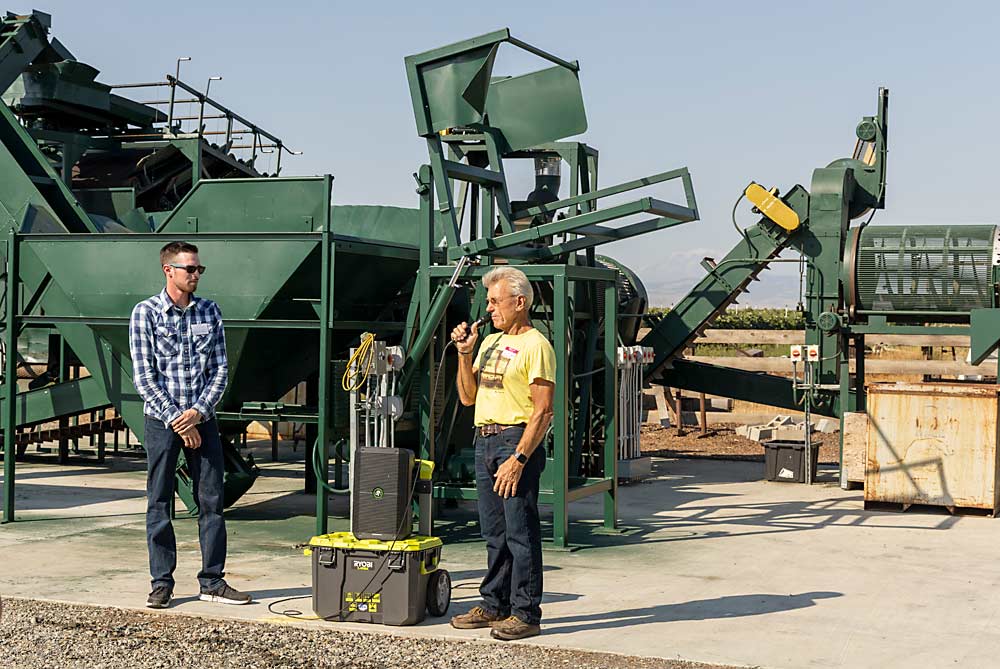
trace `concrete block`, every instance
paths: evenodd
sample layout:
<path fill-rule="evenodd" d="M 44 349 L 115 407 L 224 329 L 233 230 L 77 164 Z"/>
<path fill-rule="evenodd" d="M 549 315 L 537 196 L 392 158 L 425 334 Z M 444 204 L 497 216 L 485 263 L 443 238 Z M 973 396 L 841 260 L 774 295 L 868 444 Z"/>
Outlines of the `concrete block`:
<path fill-rule="evenodd" d="M 792 441 L 803 442 L 805 436 L 804 423 L 797 425 L 790 425 L 777 427 L 772 430 L 773 439 L 781 441 Z"/>
<path fill-rule="evenodd" d="M 643 457 L 628 459 L 618 459 L 618 476 L 619 482 L 637 482 L 643 479 L 648 478 L 652 475 L 652 458 L 649 456 L 641 456 Z"/>
<path fill-rule="evenodd" d="M 814 423 L 813 429 L 822 433 L 834 433 L 839 427 L 839 421 L 825 418 Z"/>
<path fill-rule="evenodd" d="M 708 398 L 707 403 L 706 409 L 714 411 L 731 411 L 733 406 L 733 400 L 729 398 Z"/>
<path fill-rule="evenodd" d="M 777 427 L 785 425 L 789 425 L 794 422 L 791 416 L 785 415 L 777 415 L 766 424 L 765 427 Z"/>
<path fill-rule="evenodd" d="M 749 434 L 750 426 L 748 425 L 740 425 L 736 427 L 735 432 L 737 435 L 745 438 L 749 438 Z"/>
<path fill-rule="evenodd" d="M 749 429 L 748 438 L 758 442 L 770 440 L 774 438 L 775 428 L 764 426 L 754 426 Z"/>

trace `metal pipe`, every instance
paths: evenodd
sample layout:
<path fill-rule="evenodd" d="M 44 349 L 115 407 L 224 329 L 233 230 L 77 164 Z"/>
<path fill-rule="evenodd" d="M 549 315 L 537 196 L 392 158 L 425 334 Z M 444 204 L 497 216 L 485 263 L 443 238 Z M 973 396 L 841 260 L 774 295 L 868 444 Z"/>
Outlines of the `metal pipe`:
<path fill-rule="evenodd" d="M 706 397 L 704 392 L 699 394 L 699 406 L 700 420 L 701 436 L 707 436 L 708 432 L 707 424 L 706 405 Z"/>
<path fill-rule="evenodd" d="M 946 316 L 953 317 L 969 313 L 958 310 L 956 311 L 929 311 L 909 310 L 911 311 L 901 310 L 880 311 L 872 310 L 857 310 L 855 313 L 859 315 L 877 315 L 892 316 L 896 315 L 903 316 Z"/>
<path fill-rule="evenodd" d="M 519 47 L 537 56 L 575 72 L 579 70 L 579 65 L 577 61 L 570 62 L 553 55 L 545 51 L 513 37 L 509 37 L 508 40 L 512 45 Z"/>
<path fill-rule="evenodd" d="M 163 100 L 159 100 L 139 101 L 139 104 L 150 105 L 154 105 L 175 103 L 179 104 L 186 103 L 190 103 L 199 102 L 198 98 L 193 98 L 189 99 L 185 99 L 173 100 L 169 99 Z"/>
<path fill-rule="evenodd" d="M 263 151 L 263 149 L 273 149 L 277 147 L 277 145 L 267 144 L 269 145 L 262 145 L 258 144 L 254 148 L 253 145 L 236 145 L 229 147 L 232 149 L 246 149 L 255 148 L 260 149 L 262 153 L 268 153 L 268 151 Z M 207 134 L 213 134 L 211 133 L 204 133 Z"/>
<path fill-rule="evenodd" d="M 208 120 L 217 119 L 227 118 L 226 114 L 216 114 L 212 115 L 190 116 L 175 116 L 174 121 L 191 120 L 196 120 L 200 118 Z"/>
<path fill-rule="evenodd" d="M 230 112 L 236 120 L 248 126 L 252 127 L 262 135 L 277 143 L 282 141 L 282 140 L 266 131 L 255 127 L 253 123 L 236 113 L 210 98 L 206 98 L 206 102 L 222 112 Z M 177 79 L 175 82 L 177 86 L 187 91 L 193 95 L 201 97 L 201 93 L 187 84 Z"/>
<path fill-rule="evenodd" d="M 162 81 L 158 82 L 136 83 L 122 84 L 110 85 L 110 89 L 142 88 L 147 87 L 168 86 L 170 85 L 168 81 Z"/>
<path fill-rule="evenodd" d="M 209 99 L 208 95 L 212 81 L 217 81 L 223 78 L 220 76 L 210 76 L 207 81 L 204 96 L 201 96 L 199 109 L 197 133 L 201 136 L 203 128 L 204 115 L 205 101 Z"/>
<path fill-rule="evenodd" d="M 176 62 L 175 72 L 175 76 L 173 80 L 168 77 L 168 83 L 170 86 L 170 92 L 167 125 L 168 130 L 172 129 L 173 121 L 173 116 L 176 92 L 176 87 L 175 83 L 179 80 L 179 73 L 181 61 L 190 61 L 191 57 L 179 57 Z"/>

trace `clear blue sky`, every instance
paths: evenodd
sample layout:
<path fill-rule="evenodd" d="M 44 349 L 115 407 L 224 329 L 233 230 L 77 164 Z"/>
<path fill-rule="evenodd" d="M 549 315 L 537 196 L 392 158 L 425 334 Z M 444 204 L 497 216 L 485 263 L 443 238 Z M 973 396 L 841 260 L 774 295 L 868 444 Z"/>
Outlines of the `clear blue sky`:
<path fill-rule="evenodd" d="M 729 221 L 731 206 L 750 179 L 786 190 L 798 182 L 808 187 L 812 170 L 852 151 L 855 125 L 861 116 L 874 113 L 877 87 L 891 88 L 887 209 L 876 216 L 876 224 L 997 223 L 1000 200 L 994 157 L 1000 153 L 998 92 L 1000 9 L 988 2 L 587 2 L 253 2 L 37 2 L 39 9 L 53 14 L 53 33 L 81 59 L 100 69 L 103 82 L 150 81 L 172 71 L 176 56 L 192 56 L 181 77 L 201 86 L 210 74 L 225 77 L 211 87 L 214 96 L 306 153 L 285 163 L 285 174 L 333 173 L 335 202 L 416 206 L 411 174 L 427 155 L 416 135 L 402 62 L 406 55 L 506 26 L 518 37 L 568 59 L 579 59 L 590 128 L 581 138 L 601 150 L 601 184 L 608 185 L 685 165 L 692 173 L 703 220 L 603 249 L 638 269 L 657 304 L 670 304 L 701 276 L 700 257 L 724 255 L 738 238 Z M 750 296 L 749 303 L 780 305 L 796 303 L 797 279 L 786 271 L 776 271 Z M 524 71 L 533 63 L 512 56 L 509 46 L 498 62 L 497 73 Z M 740 222 L 752 221 L 745 207 Z"/>

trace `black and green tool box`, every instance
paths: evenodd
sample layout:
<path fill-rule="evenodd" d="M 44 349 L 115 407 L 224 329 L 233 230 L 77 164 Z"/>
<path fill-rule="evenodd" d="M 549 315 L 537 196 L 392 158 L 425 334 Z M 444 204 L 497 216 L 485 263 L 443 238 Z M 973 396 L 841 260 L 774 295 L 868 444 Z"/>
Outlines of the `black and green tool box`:
<path fill-rule="evenodd" d="M 318 617 L 329 620 L 376 623 L 391 625 L 410 625 L 420 623 L 428 612 L 434 616 L 444 616 L 450 603 L 451 583 L 447 571 L 439 568 L 442 541 L 437 537 L 413 536 L 406 539 L 386 542 L 374 539 L 359 540 L 350 531 L 314 536 L 304 552 L 312 557 L 313 609 Z"/>

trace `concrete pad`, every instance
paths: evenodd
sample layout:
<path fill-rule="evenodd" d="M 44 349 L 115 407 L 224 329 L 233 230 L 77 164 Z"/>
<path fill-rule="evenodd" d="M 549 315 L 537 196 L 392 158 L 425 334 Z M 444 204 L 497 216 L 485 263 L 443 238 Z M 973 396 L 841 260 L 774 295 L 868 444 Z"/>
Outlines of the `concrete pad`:
<path fill-rule="evenodd" d="M 526 643 L 765 667 L 992 667 L 1000 650 L 1000 629 L 992 622 L 1000 610 L 1000 564 L 995 560 L 997 520 L 976 517 L 864 512 L 860 493 L 839 490 L 834 469 L 821 470 L 821 483 L 810 487 L 762 482 L 762 463 L 655 459 L 652 479 L 619 490 L 621 523 L 636 529 L 622 537 L 599 534 L 600 498 L 591 498 L 573 506 L 575 552 L 545 552 L 544 635 Z M 0 594 L 142 608 L 147 591 L 142 462 L 115 460 L 107 467 L 18 464 L 17 491 L 21 522 L 0 526 Z M 230 551 L 227 576 L 234 586 L 254 592 L 259 603 L 237 608 L 196 601 L 199 558 L 196 521 L 187 518 L 176 521 L 179 553 L 177 601 L 169 611 L 325 627 L 335 626 L 408 635 L 487 639 L 487 630 L 456 631 L 439 618 L 411 628 L 388 628 L 292 619 L 275 612 L 296 610 L 310 615 L 309 599 L 282 600 L 310 593 L 309 563 L 297 546 L 313 534 L 314 497 L 302 494 L 301 450 L 293 462 L 269 463 L 265 448 L 258 451 L 264 476 L 227 517 Z M 467 503 L 443 512 L 444 564 L 456 581 L 451 612 L 465 611 L 476 603 L 476 588 L 485 568 L 485 550 L 478 537 L 473 506 Z M 344 514 L 347 500 L 335 497 L 332 512 Z M 347 528 L 346 520 L 334 520 L 330 530 Z"/>

